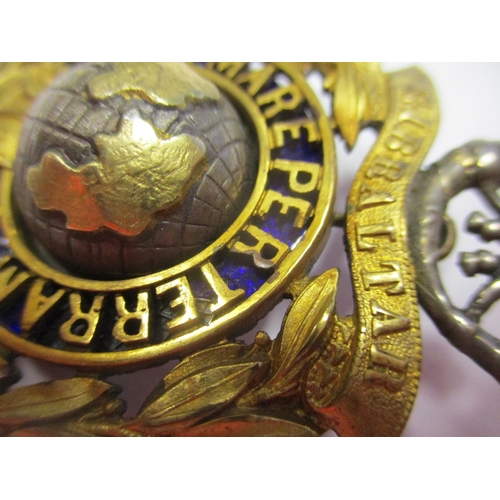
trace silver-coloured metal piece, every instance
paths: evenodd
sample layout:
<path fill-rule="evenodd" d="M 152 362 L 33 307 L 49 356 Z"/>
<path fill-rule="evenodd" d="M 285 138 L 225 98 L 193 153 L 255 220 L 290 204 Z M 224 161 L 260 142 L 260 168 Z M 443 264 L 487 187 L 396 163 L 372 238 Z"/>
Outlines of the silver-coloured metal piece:
<path fill-rule="evenodd" d="M 500 186 L 500 142 L 474 141 L 454 150 L 428 169 L 420 172 L 414 179 L 408 203 L 409 233 L 410 245 L 417 273 L 417 284 L 420 302 L 442 333 L 452 344 L 478 364 L 500 382 L 500 340 L 483 329 L 478 322 L 495 301 L 500 300 L 500 257 L 485 251 L 461 254 L 460 266 L 467 275 L 484 274 L 492 277 L 471 299 L 465 308 L 461 309 L 452 304 L 441 282 L 437 265 L 451 250 L 451 243 L 454 239 L 452 224 L 445 213 L 450 200 L 464 190 L 477 187 L 491 207 L 500 215 L 500 198 L 497 192 Z M 470 216 L 467 229 L 481 236 L 484 241 L 500 240 L 500 220 L 489 220 L 477 211 Z"/>

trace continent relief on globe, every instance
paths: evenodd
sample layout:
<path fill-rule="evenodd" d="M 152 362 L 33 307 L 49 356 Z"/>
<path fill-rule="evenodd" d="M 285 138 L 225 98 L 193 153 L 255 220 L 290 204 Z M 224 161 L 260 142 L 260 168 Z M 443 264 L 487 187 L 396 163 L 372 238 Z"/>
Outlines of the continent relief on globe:
<path fill-rule="evenodd" d="M 136 235 L 145 229 L 156 211 L 171 209 L 180 202 L 185 194 L 206 169 L 205 146 L 201 140 L 187 134 L 161 137 L 151 124 L 141 118 L 138 113 L 131 113 L 123 119 L 119 133 L 115 136 L 101 134 L 95 137 L 100 161 L 89 163 L 76 170 L 69 165 L 60 154 L 52 152 L 45 153 L 40 166 L 32 167 L 28 172 L 28 183 L 37 204 L 42 210 L 56 209 L 67 215 L 67 228 L 83 231 L 93 231 L 105 226 L 125 235 Z"/>
<path fill-rule="evenodd" d="M 153 273 L 191 258 L 217 239 L 237 218 L 252 192 L 258 168 L 258 148 L 254 132 L 242 119 L 230 98 L 208 79 L 201 76 L 191 66 L 179 63 L 85 63 L 71 67 L 48 87 L 35 102 L 24 122 L 14 165 L 13 195 L 15 208 L 25 224 L 26 238 L 30 239 L 39 257 L 50 265 L 59 265 L 68 272 L 94 279 L 120 279 Z"/>
<path fill-rule="evenodd" d="M 220 99 L 220 92 L 215 85 L 199 76 L 186 64 L 162 62 L 164 63 L 115 63 L 113 71 L 94 77 L 89 84 L 90 94 L 96 99 L 102 100 L 119 94 L 127 99 L 136 98 L 155 104 L 167 106 L 174 106 L 182 109 L 186 108 L 188 101 L 202 100 L 209 99 L 216 101 Z"/>

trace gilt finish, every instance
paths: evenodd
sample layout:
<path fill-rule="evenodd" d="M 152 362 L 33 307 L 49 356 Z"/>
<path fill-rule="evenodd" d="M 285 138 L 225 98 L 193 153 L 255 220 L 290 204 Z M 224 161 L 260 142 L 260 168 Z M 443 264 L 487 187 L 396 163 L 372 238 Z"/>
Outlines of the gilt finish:
<path fill-rule="evenodd" d="M 374 63 L 309 63 L 287 64 L 208 63 L 201 65 L 154 63 L 118 63 L 75 66 L 48 88 L 28 114 L 15 162 L 11 151 L 19 136 L 2 146 L 2 217 L 5 236 L 0 271 L 0 327 L 1 359 L 0 432 L 7 435 L 99 435 L 114 436 L 317 435 L 331 428 L 341 435 L 400 435 L 413 405 L 419 379 L 420 341 L 414 270 L 409 257 L 404 204 L 409 184 L 437 132 L 437 100 L 428 78 L 416 68 L 387 75 Z M 354 316 L 339 317 L 334 309 L 339 273 L 335 268 L 313 278 L 306 274 L 324 246 L 334 219 L 333 206 L 336 178 L 332 127 L 353 147 L 361 127 L 380 127 L 379 137 L 356 177 L 347 206 L 346 233 L 356 300 Z M 196 250 L 186 250 L 184 236 L 174 237 L 178 254 L 159 254 L 150 246 L 144 258 L 143 244 L 180 218 L 205 229 L 209 207 L 194 207 L 206 183 L 217 180 L 236 184 L 224 197 L 226 223 L 217 222 L 215 234 L 197 230 Z M 106 383 L 107 376 L 176 359 L 182 360 L 148 396 L 136 416 L 126 419 L 118 388 Z M 8 391 L 18 375 L 10 362 L 16 353 L 76 368 L 80 376 Z M 259 331 L 250 346 L 236 340 L 285 296 L 293 299 L 276 340 Z M 325 91 L 334 94 L 332 116 L 328 117 L 304 76 L 315 71 L 322 73 Z M 42 85 L 59 66 L 5 66 L 4 75 L 16 70 Z M 216 171 L 222 161 L 227 173 Z M 61 92 L 69 102 L 61 106 Z"/>
<path fill-rule="evenodd" d="M 136 65 L 121 63 L 115 66 L 108 64 L 95 64 L 76 67 L 58 80 L 40 96 L 25 122 L 16 160 L 13 196 L 30 230 L 49 253 L 65 266 L 78 273 L 100 279 L 107 277 L 113 279 L 147 274 L 170 267 L 196 254 L 222 234 L 241 212 L 250 195 L 257 167 L 254 140 L 231 104 L 212 82 L 202 78 L 189 67 L 173 63 L 140 65 L 141 72 L 135 71 Z"/>

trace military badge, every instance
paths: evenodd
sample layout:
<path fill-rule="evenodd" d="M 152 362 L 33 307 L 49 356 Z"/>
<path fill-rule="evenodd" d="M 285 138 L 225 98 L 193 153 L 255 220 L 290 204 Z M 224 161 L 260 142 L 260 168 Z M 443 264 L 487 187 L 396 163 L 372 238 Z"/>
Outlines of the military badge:
<path fill-rule="evenodd" d="M 417 291 L 425 296 L 425 278 L 434 279 L 422 249 L 431 246 L 430 254 L 437 255 L 452 237 L 443 212 L 433 227 L 421 223 L 445 196 L 417 182 L 426 176 L 428 187 L 444 184 L 430 173 L 418 174 L 438 128 L 437 96 L 426 74 L 415 68 L 387 74 L 375 63 L 201 63 L 95 63 L 69 66 L 53 64 L 4 65 L 0 92 L 7 96 L 15 84 L 25 89 L 24 98 L 0 125 L 4 133 L 0 146 L 3 236 L 0 269 L 0 401 L 0 433 L 7 435 L 200 436 L 280 435 L 313 436 L 332 429 L 339 435 L 400 435 L 411 411 L 420 377 L 421 347 Z M 355 314 L 343 318 L 335 309 L 339 270 L 312 276 L 308 272 L 324 248 L 332 225 L 345 225 L 345 243 L 350 262 L 355 300 Z M 362 127 L 375 126 L 379 136 L 352 183 L 345 214 L 334 213 L 337 179 L 334 131 L 352 148 Z M 142 407 L 135 415 L 124 417 L 125 406 L 109 377 L 172 361 L 180 360 L 150 394 L 144 394 Z M 76 369 L 77 377 L 8 390 L 17 377 L 12 361 L 17 354 Z M 471 152 L 461 164 L 486 193 L 496 204 L 487 172 L 497 179 L 498 153 L 487 144 L 478 156 Z M 466 271 L 491 273 L 493 282 L 464 314 L 477 319 L 496 298 L 497 261 L 483 255 L 463 257 Z M 249 344 L 238 339 L 285 298 L 291 301 L 276 340 L 259 330 Z M 314 72 L 321 76 L 325 93 L 333 97 L 331 113 L 327 113 L 305 77 Z M 488 238 L 499 238 L 492 223 L 476 214 L 470 228 Z M 494 347 L 477 356 L 498 378 L 498 355 Z M 410 191 L 416 207 L 406 216 Z"/>

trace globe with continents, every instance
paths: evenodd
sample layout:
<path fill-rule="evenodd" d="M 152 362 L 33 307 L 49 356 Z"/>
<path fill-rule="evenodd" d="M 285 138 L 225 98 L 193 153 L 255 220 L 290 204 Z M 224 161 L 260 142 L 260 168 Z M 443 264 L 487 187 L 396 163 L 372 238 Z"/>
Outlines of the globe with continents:
<path fill-rule="evenodd" d="M 195 255 L 217 239 L 236 218 L 250 196 L 257 170 L 257 156 L 253 133 L 243 123 L 230 101 L 213 83 L 202 77 L 190 66 L 178 63 L 94 63 L 74 66 L 41 95 L 30 112 L 23 128 L 14 169 L 13 199 L 15 207 L 41 258 L 83 277 L 114 279 L 138 276 L 165 269 Z"/>

